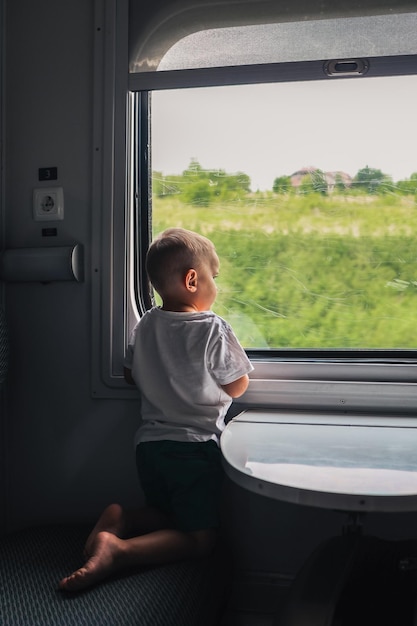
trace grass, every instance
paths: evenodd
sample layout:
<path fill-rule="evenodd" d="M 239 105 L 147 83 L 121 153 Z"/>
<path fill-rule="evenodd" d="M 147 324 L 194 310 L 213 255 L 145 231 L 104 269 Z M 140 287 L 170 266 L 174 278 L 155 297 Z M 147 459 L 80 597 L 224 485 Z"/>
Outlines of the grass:
<path fill-rule="evenodd" d="M 305 196 L 262 194 L 251 194 L 246 200 L 201 208 L 183 203 L 178 195 L 153 199 L 153 221 L 155 233 L 174 225 L 197 231 L 211 238 L 215 244 L 221 261 L 218 297 L 214 309 L 232 324 L 241 342 L 248 348 L 297 348 L 416 349 L 417 337 L 415 332 L 417 303 L 417 206 L 414 196 L 325 196 L 310 194 Z"/>

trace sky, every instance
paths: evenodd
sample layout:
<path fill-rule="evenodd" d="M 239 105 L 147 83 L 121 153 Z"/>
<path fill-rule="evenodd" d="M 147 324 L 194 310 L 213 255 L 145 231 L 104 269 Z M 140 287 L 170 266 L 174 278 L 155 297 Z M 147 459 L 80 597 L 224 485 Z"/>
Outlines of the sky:
<path fill-rule="evenodd" d="M 396 180 L 407 178 L 417 170 L 417 127 L 415 109 L 417 98 L 417 76 L 354 78 L 319 81 L 177 90 L 152 92 L 152 169 L 166 175 L 179 174 L 188 166 L 192 158 L 196 158 L 204 169 L 222 169 L 229 173 L 241 171 L 250 176 L 252 191 L 272 189 L 274 178 L 283 175 L 289 175 L 303 167 L 314 166 L 324 171 L 342 171 L 353 176 L 365 166 L 381 170 Z"/>

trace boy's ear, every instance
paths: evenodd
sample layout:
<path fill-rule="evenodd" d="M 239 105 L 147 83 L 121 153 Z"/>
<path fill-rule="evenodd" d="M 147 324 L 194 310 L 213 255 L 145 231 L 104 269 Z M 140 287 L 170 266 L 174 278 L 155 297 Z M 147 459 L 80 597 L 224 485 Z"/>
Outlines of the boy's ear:
<path fill-rule="evenodd" d="M 186 289 L 192 293 L 194 293 L 197 289 L 197 271 L 194 269 L 189 269 L 186 274 L 185 279 L 185 283 Z"/>

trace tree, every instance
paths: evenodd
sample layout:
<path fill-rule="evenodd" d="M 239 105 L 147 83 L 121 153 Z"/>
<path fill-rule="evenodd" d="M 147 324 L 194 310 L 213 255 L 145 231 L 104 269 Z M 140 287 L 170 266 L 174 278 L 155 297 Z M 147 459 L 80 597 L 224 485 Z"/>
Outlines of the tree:
<path fill-rule="evenodd" d="M 250 191 L 250 183 L 251 185 L 250 177 L 242 172 L 238 172 L 235 174 L 228 174 L 222 170 L 221 172 L 222 180 L 218 182 L 220 182 L 220 186 L 225 189 L 229 191 L 236 192 L 242 191 L 246 193 Z"/>
<path fill-rule="evenodd" d="M 281 176 L 274 179 L 272 190 L 276 193 L 282 194 L 290 192 L 293 189 L 290 176 Z"/>
<path fill-rule="evenodd" d="M 192 158 L 188 167 L 179 175 L 164 175 L 160 172 L 154 171 L 152 177 L 153 194 L 159 197 L 176 194 L 180 194 L 184 202 L 199 206 L 209 206 L 212 201 L 235 200 L 244 197 L 250 190 L 250 177 L 242 172 L 230 174 L 223 170 L 207 170 L 202 167 L 197 159 Z"/>
<path fill-rule="evenodd" d="M 200 179 L 185 186 L 182 193 L 182 196 L 186 203 L 189 203 L 196 206 L 208 206 L 211 202 L 214 195 L 208 180 Z"/>
<path fill-rule="evenodd" d="M 410 179 L 406 179 L 398 181 L 396 185 L 397 190 L 401 193 L 406 194 L 417 194 L 417 172 L 411 174 Z"/>
<path fill-rule="evenodd" d="M 183 176 L 188 177 L 196 177 L 200 178 L 205 176 L 205 172 L 202 168 L 200 164 L 197 159 L 193 158 L 192 158 L 188 167 L 183 173 Z"/>
<path fill-rule="evenodd" d="M 233 200 L 245 196 L 250 190 L 250 180 L 249 176 L 240 171 L 235 174 L 229 174 L 224 170 L 204 170 L 194 157 L 188 167 L 183 173 L 183 177 L 182 196 L 185 201 L 195 205 L 204 206 L 208 206 L 214 199 L 223 200 Z"/>
<path fill-rule="evenodd" d="M 392 185 L 392 178 L 385 174 L 380 170 L 366 166 L 366 167 L 359 170 L 353 180 L 354 187 L 363 189 L 368 193 L 374 194 L 377 193 L 384 193 L 387 189 L 387 185 Z"/>

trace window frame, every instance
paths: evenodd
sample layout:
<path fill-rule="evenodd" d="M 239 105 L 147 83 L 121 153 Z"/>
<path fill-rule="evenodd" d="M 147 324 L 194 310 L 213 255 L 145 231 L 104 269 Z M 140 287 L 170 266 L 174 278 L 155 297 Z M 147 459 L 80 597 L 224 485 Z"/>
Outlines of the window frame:
<path fill-rule="evenodd" d="M 94 0 L 94 59 L 92 161 L 92 222 L 91 251 L 91 394 L 93 398 L 126 398 L 137 397 L 133 389 L 128 389 L 120 370 L 120 365 L 127 340 L 131 294 L 129 290 L 131 266 L 127 254 L 127 242 L 129 235 L 127 208 L 132 187 L 127 185 L 128 178 L 127 161 L 128 149 L 127 138 L 130 130 L 128 110 L 129 102 L 127 81 L 128 51 L 127 31 L 129 8 L 129 0 Z"/>

